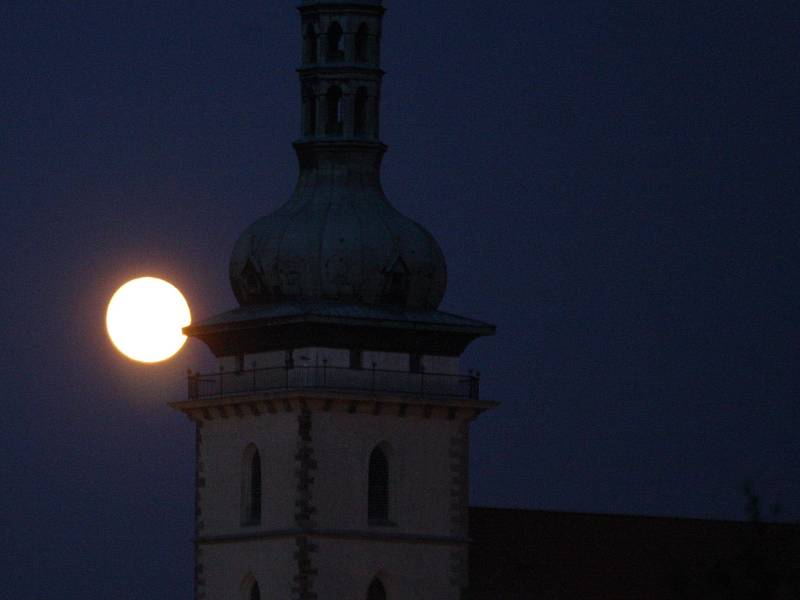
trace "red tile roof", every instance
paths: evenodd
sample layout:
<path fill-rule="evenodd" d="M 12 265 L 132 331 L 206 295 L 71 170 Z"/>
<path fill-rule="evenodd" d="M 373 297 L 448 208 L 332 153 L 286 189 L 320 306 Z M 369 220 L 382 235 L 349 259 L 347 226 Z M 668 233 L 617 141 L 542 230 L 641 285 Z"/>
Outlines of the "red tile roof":
<path fill-rule="evenodd" d="M 470 552 L 470 600 L 558 599 L 603 600 L 654 600 L 682 598 L 800 599 L 800 528 L 796 525 L 632 516 L 588 514 L 472 507 L 470 511 L 470 532 L 473 542 Z"/>

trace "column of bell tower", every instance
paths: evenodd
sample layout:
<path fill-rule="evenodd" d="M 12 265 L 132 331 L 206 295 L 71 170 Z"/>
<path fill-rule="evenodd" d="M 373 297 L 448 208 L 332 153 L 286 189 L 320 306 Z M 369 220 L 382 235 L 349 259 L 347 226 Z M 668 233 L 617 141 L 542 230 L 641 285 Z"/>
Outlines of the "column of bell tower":
<path fill-rule="evenodd" d="M 230 282 L 239 307 L 191 325 L 184 332 L 204 342 L 218 359 L 219 369 L 209 374 L 188 373 L 188 398 L 172 405 L 189 417 L 196 427 L 196 600 L 313 600 L 460 600 L 467 588 L 469 423 L 494 403 L 480 399 L 478 375 L 460 370 L 460 355 L 475 338 L 494 333 L 493 325 L 437 310 L 446 289 L 446 263 L 437 242 L 429 232 L 391 207 L 380 184 L 380 163 L 386 148 L 378 139 L 382 7 L 379 0 L 319 1 L 300 4 L 304 62 L 299 70 L 303 103 L 303 133 L 294 143 L 301 173 L 290 199 L 272 213 L 255 221 L 239 238 L 230 258 Z M 328 113 L 332 87 L 343 91 L 343 128 L 329 128 Z M 355 128 L 355 101 L 361 88 L 366 89 L 368 112 L 365 128 Z"/>

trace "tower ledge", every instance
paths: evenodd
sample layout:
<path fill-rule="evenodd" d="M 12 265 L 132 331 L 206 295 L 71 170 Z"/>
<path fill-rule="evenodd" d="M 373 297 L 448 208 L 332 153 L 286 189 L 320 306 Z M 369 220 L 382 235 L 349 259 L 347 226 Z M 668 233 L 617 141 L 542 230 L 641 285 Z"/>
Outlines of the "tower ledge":
<path fill-rule="evenodd" d="M 190 420 L 197 421 L 220 419 L 257 417 L 263 414 L 294 413 L 306 410 L 317 412 L 348 413 L 352 415 L 393 416 L 404 418 L 463 420 L 471 421 L 485 411 L 497 407 L 499 402 L 464 398 L 441 398 L 419 397 L 409 394 L 364 391 L 360 392 L 305 388 L 261 392 L 248 392 L 224 394 L 220 396 L 171 402 L 169 406 L 184 413 Z"/>
<path fill-rule="evenodd" d="M 415 310 L 387 307 L 319 302 L 287 302 L 279 304 L 243 306 L 184 328 L 184 334 L 203 340 L 216 356 L 231 356 L 312 346 L 336 348 L 359 348 L 378 351 L 415 353 L 448 356 L 459 356 L 470 342 L 479 337 L 494 334 L 495 326 L 483 322 L 436 310 Z"/>

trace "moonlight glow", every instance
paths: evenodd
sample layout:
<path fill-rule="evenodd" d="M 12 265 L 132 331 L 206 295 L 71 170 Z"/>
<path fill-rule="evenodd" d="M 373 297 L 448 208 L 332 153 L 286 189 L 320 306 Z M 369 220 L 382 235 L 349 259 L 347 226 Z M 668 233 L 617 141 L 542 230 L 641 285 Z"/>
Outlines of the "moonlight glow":
<path fill-rule="evenodd" d="M 188 304 L 179 290 L 165 280 L 149 277 L 144 277 L 130 281 L 119 288 L 109 302 L 106 317 L 106 323 L 109 336 L 114 344 L 121 353 L 134 360 L 147 363 L 153 363 L 165 360 L 177 353 L 186 341 L 186 337 L 181 330 L 192 322 Z"/>

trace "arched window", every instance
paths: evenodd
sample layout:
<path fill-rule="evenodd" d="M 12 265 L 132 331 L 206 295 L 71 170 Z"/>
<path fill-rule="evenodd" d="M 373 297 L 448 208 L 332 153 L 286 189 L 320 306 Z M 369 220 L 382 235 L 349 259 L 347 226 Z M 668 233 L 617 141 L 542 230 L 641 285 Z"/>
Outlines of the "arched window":
<path fill-rule="evenodd" d="M 367 596 L 367 600 L 387 600 L 387 597 L 385 589 L 383 585 L 379 579 L 375 578 L 371 583 L 368 589 Z"/>
<path fill-rule="evenodd" d="M 261 600 L 260 590 L 259 586 L 257 582 L 253 582 L 249 595 L 248 600 Z"/>
<path fill-rule="evenodd" d="M 355 44 L 355 62 L 368 62 L 369 59 L 368 55 L 369 33 L 367 25 L 363 22 L 356 33 Z"/>
<path fill-rule="evenodd" d="M 327 35 L 328 40 L 327 57 L 328 61 L 339 61 L 343 60 L 345 56 L 344 49 L 343 31 L 341 27 L 337 22 L 333 22 L 329 27 Z"/>
<path fill-rule="evenodd" d="M 317 33 L 314 24 L 309 24 L 306 30 L 306 33 L 304 37 L 304 59 L 306 63 L 312 64 L 318 62 L 317 46 L 318 48 Z"/>
<path fill-rule="evenodd" d="M 250 572 L 242 582 L 240 588 L 241 592 L 239 597 L 243 600 L 261 600 L 260 588 L 258 582 Z"/>
<path fill-rule="evenodd" d="M 364 135 L 367 131 L 367 107 L 368 97 L 366 87 L 359 87 L 355 96 L 354 115 L 354 133 L 357 135 Z"/>
<path fill-rule="evenodd" d="M 340 88 L 336 86 L 332 86 L 327 93 L 326 133 L 331 134 L 341 134 L 343 131 L 342 104 L 342 92 Z"/>
<path fill-rule="evenodd" d="M 242 516 L 241 521 L 243 525 L 260 525 L 261 517 L 262 493 L 262 478 L 260 454 L 254 444 L 250 444 L 245 450 L 242 463 L 241 492 Z"/>
<path fill-rule="evenodd" d="M 303 93 L 304 119 L 304 124 L 303 131 L 305 135 L 314 135 L 316 131 L 317 111 L 317 107 L 316 96 L 313 89 L 304 86 Z"/>
<path fill-rule="evenodd" d="M 388 524 L 389 518 L 389 462 L 384 451 L 381 447 L 377 447 L 372 450 L 369 463 L 368 484 L 368 520 L 370 524 Z"/>

